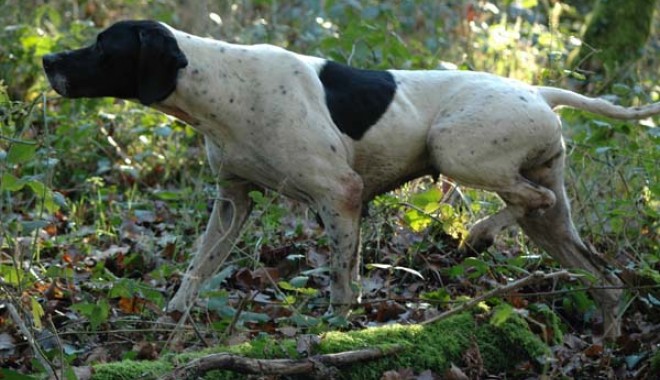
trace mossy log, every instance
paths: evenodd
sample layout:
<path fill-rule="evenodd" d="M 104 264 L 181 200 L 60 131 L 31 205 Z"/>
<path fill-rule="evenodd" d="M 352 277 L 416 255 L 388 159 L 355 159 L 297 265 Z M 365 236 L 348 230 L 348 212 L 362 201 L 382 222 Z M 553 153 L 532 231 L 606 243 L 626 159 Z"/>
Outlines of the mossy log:
<path fill-rule="evenodd" d="M 466 312 L 429 325 L 392 325 L 347 332 L 330 332 L 323 334 L 314 354 L 336 353 L 365 348 L 386 348 L 396 345 L 404 347 L 397 354 L 337 369 L 339 379 L 379 379 L 383 372 L 402 368 L 411 368 L 418 371 L 430 370 L 441 374 L 453 363 L 459 365 L 463 362 L 463 356 L 476 342 L 485 369 L 493 373 L 510 370 L 522 362 L 534 362 L 548 355 L 551 351 L 530 329 L 523 319 L 513 316 L 498 327 L 485 321 L 479 322 L 471 313 Z M 268 337 L 259 337 L 248 343 L 227 347 L 216 347 L 199 352 L 165 356 L 157 361 L 127 361 L 95 365 L 92 378 L 96 380 L 119 379 L 153 379 L 171 373 L 174 369 L 206 355 L 222 352 L 253 358 L 265 359 L 288 358 L 296 359 L 301 357 L 296 351 L 296 339 L 275 340 Z M 235 379 L 246 378 L 243 374 L 225 370 L 214 370 L 204 374 L 203 379 Z"/>

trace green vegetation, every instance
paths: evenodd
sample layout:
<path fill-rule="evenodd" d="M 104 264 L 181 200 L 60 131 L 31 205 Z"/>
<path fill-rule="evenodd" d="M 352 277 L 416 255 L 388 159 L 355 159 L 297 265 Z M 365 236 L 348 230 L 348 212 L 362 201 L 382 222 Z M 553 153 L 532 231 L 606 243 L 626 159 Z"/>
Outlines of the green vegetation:
<path fill-rule="evenodd" d="M 364 305 L 349 319 L 327 317 L 327 240 L 312 211 L 269 192 L 252 194 L 257 206 L 230 261 L 205 289 L 189 320 L 179 326 L 162 321 L 165 302 L 172 295 L 208 217 L 209 205 L 216 195 L 215 181 L 206 165 L 203 138 L 181 122 L 133 103 L 109 99 L 64 100 L 49 90 L 39 64 L 42 54 L 85 45 L 106 25 L 119 18 L 156 18 L 183 29 L 181 13 L 191 11 L 174 0 L 6 2 L 2 3 L 0 38 L 0 301 L 15 305 L 49 362 L 69 368 L 125 359 L 138 361 L 97 366 L 97 377 L 134 364 L 135 372 L 123 372 L 127 378 L 139 378 L 143 372 L 163 373 L 172 362 L 148 361 L 164 353 L 185 361 L 177 352 L 211 346 L 224 350 L 279 357 L 294 352 L 293 340 L 278 340 L 276 353 L 257 348 L 263 334 L 274 340 L 305 333 L 322 335 L 321 353 L 405 340 L 413 346 L 407 353 L 352 370 L 364 378 L 378 378 L 383 371 L 405 368 L 440 373 L 451 363 L 468 368 L 464 354 L 475 338 L 487 373 L 516 375 L 516 365 L 528 360 L 527 373 L 594 377 L 615 366 L 635 374 L 651 358 L 658 369 L 658 349 L 650 338 L 633 347 L 624 342 L 605 347 L 583 336 L 598 335 L 600 318 L 585 291 L 575 283 L 540 284 L 483 304 L 477 317 L 466 315 L 426 327 L 389 327 L 375 330 L 357 328 L 394 322 L 415 324 L 439 311 L 539 269 L 550 270 L 557 266 L 515 229 L 503 234 L 487 254 L 463 258 L 455 249 L 471 223 L 501 207 L 501 201 L 491 194 L 422 178 L 374 200 L 363 224 L 363 258 L 363 280 Z M 207 9 L 223 22 L 209 22 L 208 35 L 234 42 L 275 44 L 306 54 L 323 56 L 364 68 L 436 69 L 444 62 L 455 62 L 459 69 L 483 70 L 537 84 L 567 86 L 565 79 L 581 80 L 582 75 L 566 62 L 585 23 L 584 15 L 591 2 L 495 1 L 468 6 L 462 2 L 414 1 L 297 1 L 222 2 Z M 571 110 L 562 110 L 569 155 L 567 181 L 575 222 L 585 240 L 619 263 L 618 271 L 630 286 L 625 334 L 652 334 L 660 320 L 660 130 L 657 119 L 620 123 Z M 654 12 L 650 40 L 631 68 L 634 80 L 610 76 L 611 99 L 628 106 L 660 100 L 658 35 L 660 15 Z M 45 373 L 5 308 L 0 307 L 0 359 L 12 373 Z M 536 359 L 547 354 L 546 344 L 553 347 L 554 359 L 543 363 Z M 251 341 L 245 346 L 230 344 Z"/>

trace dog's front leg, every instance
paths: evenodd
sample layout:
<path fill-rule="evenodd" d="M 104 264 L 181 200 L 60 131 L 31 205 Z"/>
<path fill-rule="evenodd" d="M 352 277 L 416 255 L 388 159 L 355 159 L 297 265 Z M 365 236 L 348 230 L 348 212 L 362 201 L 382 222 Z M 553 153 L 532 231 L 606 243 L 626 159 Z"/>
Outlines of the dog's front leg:
<path fill-rule="evenodd" d="M 330 240 L 331 249 L 330 268 L 331 283 L 330 292 L 330 301 L 332 308 L 332 312 L 342 315 L 348 314 L 352 305 L 359 299 L 359 246 L 360 234 L 359 227 L 362 203 L 361 197 L 363 184 L 361 178 L 356 174 L 352 173 L 344 178 L 337 191 L 332 191 L 319 201 L 317 206 L 327 234 Z"/>
<path fill-rule="evenodd" d="M 183 312 L 192 305 L 202 284 L 217 271 L 224 262 L 229 254 L 251 209 L 252 203 L 247 193 L 254 188 L 250 183 L 242 180 L 224 181 L 220 192 L 220 196 L 214 203 L 213 209 L 199 248 L 182 279 L 180 287 L 168 305 L 168 311 L 176 311 Z"/>

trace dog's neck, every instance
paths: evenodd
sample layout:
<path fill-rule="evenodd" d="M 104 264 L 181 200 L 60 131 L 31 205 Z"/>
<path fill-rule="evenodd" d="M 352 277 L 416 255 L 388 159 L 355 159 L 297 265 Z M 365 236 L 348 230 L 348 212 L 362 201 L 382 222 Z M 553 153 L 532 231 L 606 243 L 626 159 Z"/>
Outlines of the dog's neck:
<path fill-rule="evenodd" d="M 256 106 L 260 100 L 259 83 L 255 82 L 253 71 L 257 70 L 254 63 L 255 59 L 248 47 L 194 36 L 178 31 L 174 31 L 180 49 L 187 55 L 198 58 L 179 71 L 176 90 L 167 98 L 153 107 L 184 121 L 207 135 L 230 133 L 229 128 L 241 128 L 249 121 L 247 113 L 258 113 Z M 214 47 L 214 54 L 208 54 L 209 43 Z M 206 54 L 200 54 L 198 50 L 204 50 Z M 213 125 L 212 131 L 208 130 Z"/>

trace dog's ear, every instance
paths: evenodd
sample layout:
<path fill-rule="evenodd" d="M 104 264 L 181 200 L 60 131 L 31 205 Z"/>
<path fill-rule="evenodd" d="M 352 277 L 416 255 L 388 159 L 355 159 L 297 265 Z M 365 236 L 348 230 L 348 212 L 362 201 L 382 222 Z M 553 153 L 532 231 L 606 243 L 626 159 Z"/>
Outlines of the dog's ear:
<path fill-rule="evenodd" d="M 178 70 L 187 66 L 188 62 L 184 54 L 180 49 L 175 39 L 168 30 L 163 27 L 153 28 L 139 30 L 140 49 L 138 67 L 138 82 L 137 86 L 138 98 L 143 105 L 148 105 L 164 99 L 175 90 Z"/>

